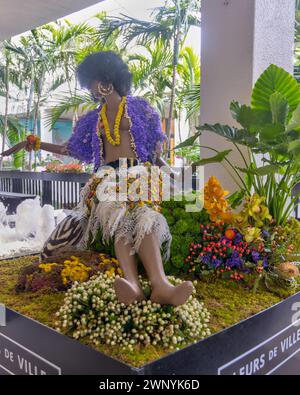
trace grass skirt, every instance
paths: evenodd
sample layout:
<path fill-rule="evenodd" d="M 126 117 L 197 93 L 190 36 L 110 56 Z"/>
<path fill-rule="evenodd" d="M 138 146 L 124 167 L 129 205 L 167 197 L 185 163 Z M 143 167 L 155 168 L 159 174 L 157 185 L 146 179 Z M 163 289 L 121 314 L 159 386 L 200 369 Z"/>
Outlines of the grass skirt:
<path fill-rule="evenodd" d="M 124 240 L 126 244 L 130 244 L 132 255 L 137 254 L 142 241 L 145 236 L 151 233 L 155 234 L 161 248 L 163 261 L 167 261 L 169 257 L 171 241 L 172 237 L 166 220 L 160 212 L 160 204 L 159 199 L 153 200 L 149 199 L 150 196 L 147 191 L 147 200 L 140 199 L 133 201 L 129 199 L 122 201 L 118 198 L 120 190 L 118 182 L 118 171 L 104 176 L 96 174 L 91 178 L 81 191 L 80 202 L 78 205 L 66 219 L 61 222 L 45 244 L 43 253 L 45 257 L 52 255 L 54 250 L 60 249 L 60 239 L 61 245 L 64 249 L 73 246 L 80 249 L 88 249 L 96 241 L 102 243 L 104 247 L 120 240 Z M 136 181 L 136 177 L 127 178 L 127 189 Z M 151 193 L 151 187 L 148 192 Z M 134 174 L 134 166 L 132 169 Z"/>

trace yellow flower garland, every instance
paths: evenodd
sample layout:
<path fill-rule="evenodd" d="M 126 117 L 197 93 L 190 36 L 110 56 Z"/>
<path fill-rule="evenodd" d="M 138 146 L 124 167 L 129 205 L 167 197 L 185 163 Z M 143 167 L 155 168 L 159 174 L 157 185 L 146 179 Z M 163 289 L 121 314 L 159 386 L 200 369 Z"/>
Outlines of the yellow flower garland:
<path fill-rule="evenodd" d="M 98 129 L 99 131 L 101 120 L 102 120 L 106 137 L 108 142 L 112 145 L 115 146 L 119 146 L 120 144 L 120 125 L 126 102 L 126 97 L 122 97 L 118 110 L 118 111 L 115 122 L 114 128 L 114 132 L 115 140 L 111 135 L 110 129 L 106 113 L 107 109 L 107 105 L 106 103 L 102 106 L 98 123 Z"/>

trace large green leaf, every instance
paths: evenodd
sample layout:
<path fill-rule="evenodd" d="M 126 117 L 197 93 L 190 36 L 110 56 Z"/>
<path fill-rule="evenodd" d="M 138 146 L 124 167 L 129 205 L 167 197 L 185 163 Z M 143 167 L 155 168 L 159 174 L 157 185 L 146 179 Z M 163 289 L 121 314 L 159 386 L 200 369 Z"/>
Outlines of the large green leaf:
<path fill-rule="evenodd" d="M 267 68 L 257 81 L 254 87 L 252 94 L 251 103 L 251 107 L 258 110 L 271 111 L 271 106 L 270 99 L 272 95 L 276 92 L 280 93 L 284 96 L 288 103 L 290 110 L 289 116 L 294 111 L 300 102 L 300 86 L 294 77 L 282 68 L 272 64 Z"/>
<path fill-rule="evenodd" d="M 244 128 L 253 133 L 257 131 L 257 127 L 267 123 L 271 122 L 271 115 L 269 111 L 264 111 L 252 109 L 251 107 L 246 105 L 242 105 L 236 101 L 232 101 L 230 105 L 231 114 L 236 121 Z"/>
<path fill-rule="evenodd" d="M 285 129 L 283 125 L 281 124 L 267 124 L 261 128 L 260 135 L 260 139 L 264 142 L 270 142 L 274 141 L 275 143 L 278 141 L 278 137 L 284 133 L 285 131 Z"/>
<path fill-rule="evenodd" d="M 174 150 L 175 150 L 187 147 L 193 146 L 193 145 L 197 139 L 201 136 L 201 132 L 196 132 L 194 136 L 190 137 L 175 147 Z"/>
<path fill-rule="evenodd" d="M 300 154 L 300 140 L 295 140 L 297 141 L 293 141 L 289 143 L 288 147 L 288 151 L 292 153 L 297 156 L 299 156 Z"/>
<path fill-rule="evenodd" d="M 275 174 L 280 172 L 281 166 L 277 165 L 268 165 L 258 168 L 239 168 L 237 169 L 244 173 L 249 174 L 260 176 L 264 176 L 272 174 Z"/>
<path fill-rule="evenodd" d="M 197 128 L 200 130 L 213 132 L 221 136 L 234 143 L 235 143 L 252 147 L 256 145 L 257 141 L 256 137 L 248 131 L 244 129 L 240 129 L 226 125 L 216 124 L 213 125 L 205 124 Z"/>
<path fill-rule="evenodd" d="M 276 92 L 271 95 L 270 100 L 270 105 L 272 116 L 272 123 L 275 124 L 280 124 L 285 125 L 287 121 L 287 117 L 289 112 L 289 107 L 287 99 L 280 92 Z"/>
<path fill-rule="evenodd" d="M 209 164 L 215 163 L 219 163 L 223 161 L 232 151 L 233 150 L 226 150 L 221 152 L 220 152 L 216 155 L 212 157 L 208 158 L 201 159 L 201 160 L 194 163 L 193 162 L 193 166 L 203 166 Z"/>
<path fill-rule="evenodd" d="M 289 132 L 293 130 L 298 131 L 300 131 L 300 104 L 299 104 L 293 113 L 291 118 L 286 128 L 286 131 Z"/>
<path fill-rule="evenodd" d="M 234 209 L 241 205 L 246 194 L 246 191 L 243 189 L 239 189 L 241 190 L 238 190 L 229 196 L 227 199 L 229 203 L 231 208 Z"/>

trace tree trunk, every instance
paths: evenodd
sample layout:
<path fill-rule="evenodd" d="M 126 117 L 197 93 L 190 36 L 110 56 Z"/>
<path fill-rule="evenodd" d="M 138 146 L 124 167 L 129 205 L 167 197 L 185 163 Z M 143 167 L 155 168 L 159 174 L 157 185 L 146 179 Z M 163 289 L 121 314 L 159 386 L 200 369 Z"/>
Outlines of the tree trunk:
<path fill-rule="evenodd" d="M 170 99 L 169 115 L 166 130 L 166 134 L 168 139 L 169 145 L 170 143 L 170 139 L 174 137 L 171 133 L 171 129 L 172 125 L 174 108 L 175 97 L 177 78 L 177 70 L 179 53 L 180 41 L 181 38 L 180 25 L 177 28 L 177 31 L 175 35 L 174 42 L 173 54 L 172 71 L 172 85 Z M 180 20 L 179 23 L 180 24 Z"/>
<path fill-rule="evenodd" d="M 38 131 L 38 122 L 40 111 L 40 103 L 42 92 L 43 87 L 44 73 L 42 73 L 39 83 L 38 89 L 36 106 L 34 114 L 33 125 L 33 135 L 36 135 Z M 30 163 L 29 165 L 31 171 L 32 169 L 32 162 L 31 164 L 32 153 L 30 153 Z M 36 170 L 36 152 L 34 152 L 35 168 L 35 172 Z"/>
<path fill-rule="evenodd" d="M 8 128 L 8 119 L 9 93 L 9 68 L 10 64 L 9 59 L 7 54 L 6 56 L 5 75 L 5 105 L 4 122 L 3 129 L 2 144 L 2 148 L 1 152 L 5 151 L 5 146 Z M 3 167 L 3 157 L 1 157 L 0 160 L 0 169 L 4 168 Z"/>
<path fill-rule="evenodd" d="M 181 111 L 182 111 L 180 108 L 178 115 L 178 128 L 179 142 L 182 143 L 181 128 Z"/>
<path fill-rule="evenodd" d="M 33 74 L 32 77 L 30 85 L 29 95 L 27 101 L 26 122 L 25 120 L 25 135 L 26 137 L 29 128 L 29 124 L 31 108 L 34 93 L 34 89 Z M 23 158 L 22 168 L 24 171 L 26 155 L 24 155 Z M 29 152 L 29 162 L 31 159 L 31 155 Z"/>
<path fill-rule="evenodd" d="M 78 114 L 78 110 L 76 109 L 75 108 L 72 118 L 72 124 L 73 128 L 74 128 L 79 118 Z M 74 93 L 75 97 L 77 95 L 78 85 L 78 81 L 76 75 L 75 77 L 75 84 Z"/>

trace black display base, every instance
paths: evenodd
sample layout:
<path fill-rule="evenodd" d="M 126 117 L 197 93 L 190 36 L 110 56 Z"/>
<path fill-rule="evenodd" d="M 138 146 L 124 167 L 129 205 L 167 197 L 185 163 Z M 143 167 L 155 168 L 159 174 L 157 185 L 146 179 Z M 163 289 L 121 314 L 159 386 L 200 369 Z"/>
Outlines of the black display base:
<path fill-rule="evenodd" d="M 300 374 L 300 292 L 284 301 L 238 324 L 197 343 L 139 368 L 135 368 L 116 360 L 55 331 L 39 323 L 25 317 L 7 308 L 7 327 L 0 327 L 0 374 L 35 375 L 186 375 L 241 375 Z"/>

